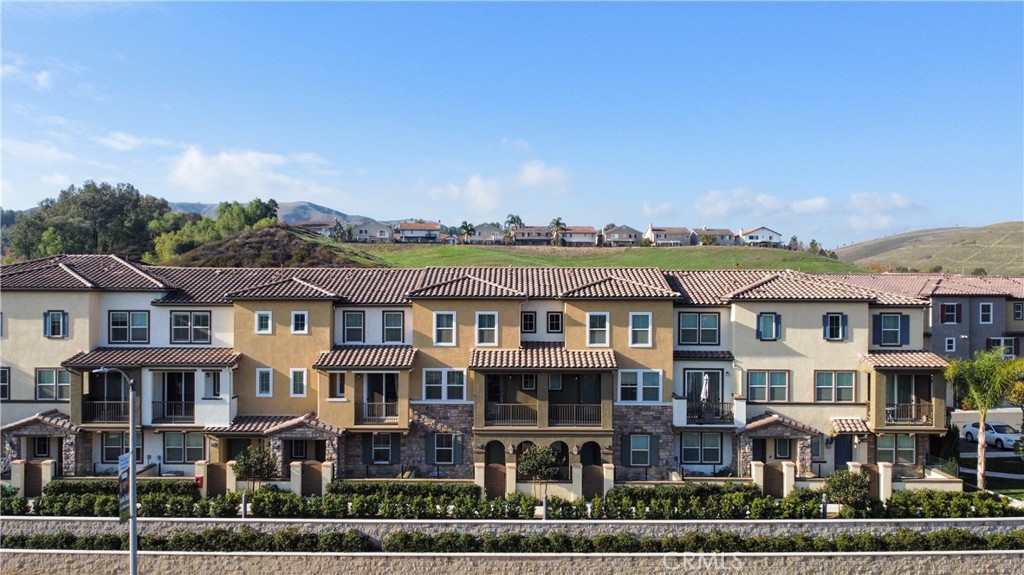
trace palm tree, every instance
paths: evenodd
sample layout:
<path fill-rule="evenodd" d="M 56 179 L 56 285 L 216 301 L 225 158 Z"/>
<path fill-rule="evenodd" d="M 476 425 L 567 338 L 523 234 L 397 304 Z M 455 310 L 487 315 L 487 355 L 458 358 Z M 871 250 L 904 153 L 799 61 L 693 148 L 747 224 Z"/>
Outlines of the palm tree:
<path fill-rule="evenodd" d="M 998 347 L 991 350 L 977 352 L 972 360 L 952 360 L 946 368 L 944 375 L 962 397 L 965 406 L 979 411 L 977 478 L 977 486 L 980 491 L 985 488 L 986 448 L 985 428 L 988 410 L 996 406 L 1005 399 L 1016 382 L 1024 378 L 1024 358 L 1004 358 L 1005 348 Z"/>
<path fill-rule="evenodd" d="M 472 224 L 464 220 L 460 225 L 457 230 L 462 243 L 466 243 L 469 236 L 475 233 L 475 226 Z"/>
<path fill-rule="evenodd" d="M 519 215 L 513 214 L 508 214 L 505 223 L 507 230 L 512 230 L 523 227 L 523 222 Z"/>
<path fill-rule="evenodd" d="M 549 229 L 551 232 L 551 241 L 552 245 L 561 245 L 561 237 L 567 227 L 561 217 L 555 217 L 549 224 Z"/>

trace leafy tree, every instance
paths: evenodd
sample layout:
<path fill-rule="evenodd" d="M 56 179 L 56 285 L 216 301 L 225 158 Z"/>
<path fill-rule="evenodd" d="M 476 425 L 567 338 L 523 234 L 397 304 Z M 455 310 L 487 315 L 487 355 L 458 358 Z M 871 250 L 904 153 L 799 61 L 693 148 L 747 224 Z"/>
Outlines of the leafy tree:
<path fill-rule="evenodd" d="M 972 360 L 951 360 L 945 371 L 946 380 L 952 383 L 962 398 L 966 407 L 979 411 L 977 479 L 977 488 L 985 489 L 986 450 L 985 427 L 988 410 L 994 407 L 1007 398 L 1013 386 L 1024 377 L 1024 358 L 1004 358 L 1005 348 L 999 347 L 990 350 L 977 352 Z"/>
<path fill-rule="evenodd" d="M 987 275 L 987 271 L 982 267 L 978 267 L 971 270 L 970 275 L 977 276 L 985 276 Z"/>
<path fill-rule="evenodd" d="M 330 238 L 337 242 L 341 242 L 345 241 L 345 231 L 344 227 L 340 221 L 336 220 L 334 225 L 330 233 Z"/>
<path fill-rule="evenodd" d="M 155 257 L 147 259 L 156 262 L 163 262 L 206 243 L 226 238 L 244 230 L 260 227 L 277 221 L 277 203 L 272 199 L 266 202 L 257 198 L 244 205 L 237 202 L 223 202 L 218 206 L 216 219 L 204 218 L 187 222 L 179 229 L 163 233 L 154 240 Z"/>
<path fill-rule="evenodd" d="M 506 229 L 513 230 L 524 226 L 523 221 L 520 216 L 511 213 L 507 215 L 505 222 Z"/>
<path fill-rule="evenodd" d="M 278 475 L 279 466 L 277 457 L 261 445 L 260 447 L 247 449 L 236 457 L 234 469 L 237 479 L 249 481 L 250 490 L 254 490 L 259 483 L 270 479 Z"/>
<path fill-rule="evenodd" d="M 796 235 L 792 235 L 789 241 L 788 246 L 790 250 L 798 250 L 800 243 Z"/>
<path fill-rule="evenodd" d="M 1007 401 L 1021 409 L 1022 413 L 1022 422 L 1024 422 L 1024 380 L 1019 380 L 1014 382 L 1007 395 Z"/>
<path fill-rule="evenodd" d="M 816 239 L 811 239 L 808 248 L 808 252 L 812 254 L 817 255 L 820 250 L 820 246 Z"/>
<path fill-rule="evenodd" d="M 345 229 L 345 239 L 348 241 L 352 241 L 354 237 L 354 227 L 352 224 L 348 224 Z"/>
<path fill-rule="evenodd" d="M 614 222 L 611 222 L 607 224 L 602 228 L 602 231 L 607 231 L 617 226 Z"/>
<path fill-rule="evenodd" d="M 710 245 L 716 245 L 717 241 L 714 235 L 705 233 L 700 236 L 700 241 L 701 245 L 709 246 Z"/>
<path fill-rule="evenodd" d="M 531 446 L 524 452 L 520 456 L 517 463 L 517 473 L 527 477 L 531 483 L 531 490 L 536 498 L 536 486 L 538 482 L 543 484 L 544 488 L 543 504 L 545 520 L 547 509 L 547 492 L 548 484 L 558 477 L 559 469 L 557 462 L 557 457 L 553 450 L 548 447 Z"/>
<path fill-rule="evenodd" d="M 459 237 L 461 243 L 466 243 L 468 240 L 468 236 L 474 234 L 476 230 L 474 225 L 464 220 L 457 229 L 457 234 Z"/>
<path fill-rule="evenodd" d="M 551 232 L 551 244 L 557 246 L 562 244 L 562 235 L 567 227 L 562 218 L 561 217 L 557 217 L 550 221 L 548 228 Z"/>

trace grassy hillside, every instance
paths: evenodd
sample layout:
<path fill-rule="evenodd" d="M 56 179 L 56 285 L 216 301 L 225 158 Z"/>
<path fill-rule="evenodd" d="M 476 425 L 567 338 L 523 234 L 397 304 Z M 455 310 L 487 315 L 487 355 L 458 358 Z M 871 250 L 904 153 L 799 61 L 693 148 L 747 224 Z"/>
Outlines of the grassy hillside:
<path fill-rule="evenodd" d="M 784 250 L 718 246 L 675 248 L 564 248 L 546 247 L 410 245 L 390 244 L 369 245 L 336 243 L 328 238 L 281 224 L 259 230 L 245 232 L 229 239 L 204 245 L 167 263 L 186 266 L 263 267 L 298 266 L 343 267 L 513 266 L 590 267 L 603 266 L 626 267 L 656 267 L 666 269 L 707 269 L 728 268 L 793 269 L 810 272 L 853 272 L 865 271 L 857 266 L 818 256 Z"/>
<path fill-rule="evenodd" d="M 836 253 L 842 261 L 864 266 L 870 265 L 890 269 L 900 267 L 928 271 L 939 265 L 946 271 L 970 273 L 974 269 L 983 267 L 989 274 L 1010 275 L 1024 275 L 1024 222 L 1016 221 L 975 228 L 940 228 L 910 232 L 868 241 L 837 249 Z"/>

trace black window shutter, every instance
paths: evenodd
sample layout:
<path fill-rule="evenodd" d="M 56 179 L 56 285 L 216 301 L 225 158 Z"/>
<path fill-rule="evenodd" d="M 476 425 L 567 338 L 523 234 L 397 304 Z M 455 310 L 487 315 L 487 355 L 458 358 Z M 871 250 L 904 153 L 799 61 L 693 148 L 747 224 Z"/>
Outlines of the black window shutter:
<path fill-rule="evenodd" d="M 373 438 L 372 434 L 363 434 L 363 447 L 362 456 L 363 464 L 366 465 L 372 464 L 373 460 L 373 454 L 372 456 L 373 449 L 372 444 Z"/>
<path fill-rule="evenodd" d="M 435 448 L 435 432 L 427 432 L 425 439 L 425 459 L 427 465 L 434 465 L 436 461 Z"/>
<path fill-rule="evenodd" d="M 955 323 L 959 324 L 962 321 L 961 316 L 961 304 L 957 303 L 953 304 L 955 309 Z"/>
<path fill-rule="evenodd" d="M 989 351 L 993 349 L 993 342 L 992 338 L 986 338 L 986 348 L 985 346 L 986 351 Z"/>
<path fill-rule="evenodd" d="M 649 447 L 650 451 L 649 460 L 649 465 L 656 466 L 660 464 L 660 459 L 659 436 L 652 433 L 649 437 Z"/>
<path fill-rule="evenodd" d="M 65 338 L 69 336 L 68 313 L 66 312 L 61 312 L 62 318 L 62 325 L 61 325 L 63 332 L 59 335 Z"/>
<path fill-rule="evenodd" d="M 456 464 L 462 464 L 464 455 L 463 438 L 463 434 L 453 434 L 453 462 Z"/>
<path fill-rule="evenodd" d="M 781 314 L 776 314 L 774 315 L 776 331 L 775 335 L 775 339 L 780 340 L 782 339 L 782 323 Z"/>
<path fill-rule="evenodd" d="M 763 334 L 761 328 L 761 317 L 765 314 L 758 314 L 756 322 L 756 337 L 759 341 L 763 339 Z"/>
<path fill-rule="evenodd" d="M 880 345 L 882 338 L 882 329 L 881 318 L 880 314 L 876 314 L 872 316 L 872 345 Z"/>
<path fill-rule="evenodd" d="M 400 454 L 401 438 L 401 434 L 397 433 L 391 433 L 391 451 L 390 464 L 397 464 L 401 463 Z"/>
<path fill-rule="evenodd" d="M 50 337 L 49 328 L 48 313 L 44 311 L 42 315 L 43 319 L 43 337 Z"/>
<path fill-rule="evenodd" d="M 822 339 L 828 339 L 828 314 L 822 314 Z"/>
<path fill-rule="evenodd" d="M 841 339 L 846 340 L 848 336 L 848 316 L 845 314 L 841 314 Z"/>
<path fill-rule="evenodd" d="M 900 345 L 908 345 L 910 342 L 910 316 L 905 314 L 900 314 Z"/>

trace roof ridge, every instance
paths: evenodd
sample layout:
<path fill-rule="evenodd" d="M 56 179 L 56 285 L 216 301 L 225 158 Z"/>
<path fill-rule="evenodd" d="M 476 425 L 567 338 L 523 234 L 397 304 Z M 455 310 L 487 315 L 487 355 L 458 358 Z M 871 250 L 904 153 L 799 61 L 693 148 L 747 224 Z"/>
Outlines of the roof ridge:
<path fill-rule="evenodd" d="M 782 274 L 776 271 L 777 272 L 769 272 L 769 274 L 762 278 L 752 283 L 742 287 L 727 294 L 725 294 L 724 299 L 727 300 L 734 298 L 745 292 L 751 291 L 765 285 L 772 280 L 779 279 Z"/>
<path fill-rule="evenodd" d="M 468 274 L 464 277 L 471 279 L 493 286 L 497 288 L 517 294 L 526 297 L 527 293 L 521 290 L 516 289 L 508 286 L 503 285 L 493 281 L 470 274 Z"/>
<path fill-rule="evenodd" d="M 69 266 L 62 262 L 58 262 L 55 266 L 63 270 L 82 283 L 87 287 L 92 288 L 97 288 L 96 284 L 90 281 L 83 276 L 76 272 Z"/>
<path fill-rule="evenodd" d="M 150 281 L 160 288 L 164 289 L 168 287 L 168 286 L 146 273 L 136 267 L 131 263 L 123 259 L 116 255 L 112 254 L 109 257 L 127 267 L 142 277 Z"/>
<path fill-rule="evenodd" d="M 335 298 L 340 297 L 340 295 L 325 289 L 301 278 L 292 276 L 291 280 L 300 283 L 305 286 L 310 288 L 321 292 L 327 295 Z"/>

